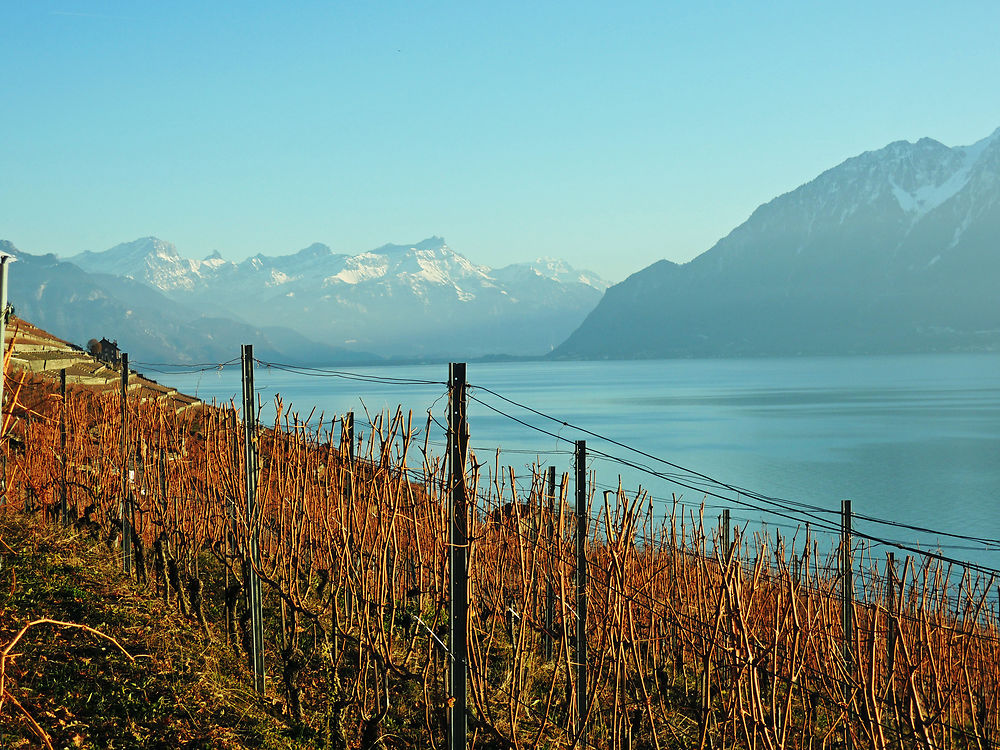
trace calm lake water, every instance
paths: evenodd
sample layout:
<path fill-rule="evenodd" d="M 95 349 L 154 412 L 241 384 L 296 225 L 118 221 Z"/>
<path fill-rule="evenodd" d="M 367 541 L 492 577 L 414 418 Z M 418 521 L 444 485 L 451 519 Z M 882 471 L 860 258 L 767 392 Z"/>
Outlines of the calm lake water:
<path fill-rule="evenodd" d="M 852 499 L 855 513 L 953 533 L 1000 539 L 1000 354 L 612 362 L 546 362 L 469 364 L 468 381 L 557 418 L 734 486 L 779 499 L 793 519 L 761 511 L 762 504 L 726 489 L 725 501 L 708 496 L 706 516 L 716 516 L 723 506 L 730 507 L 734 521 L 749 521 L 755 530 L 763 520 L 790 536 L 806 519 L 792 502 L 838 511 L 842 499 Z M 430 385 L 378 383 L 257 368 L 255 378 L 259 396 L 267 402 L 278 393 L 303 417 L 314 407 L 328 416 L 354 410 L 361 428 L 365 413 L 403 405 L 422 429 L 428 408 L 442 426 L 447 422 L 447 365 L 342 369 L 352 375 L 436 381 Z M 556 464 L 559 473 L 572 470 L 572 440 L 586 439 L 588 447 L 675 475 L 677 470 L 511 405 L 475 387 L 469 407 L 471 439 L 481 458 L 498 446 L 505 450 L 504 460 L 523 475 L 532 463 Z M 641 486 L 662 502 L 677 494 L 695 506 L 705 498 L 703 480 L 686 475 L 685 486 L 597 456 L 590 461 L 599 489 L 616 486 L 620 475 L 626 487 Z M 943 553 L 1000 569 L 1000 553 L 933 534 L 858 522 L 855 526 L 876 536 L 919 543 L 922 549 L 941 547 Z M 205 400 L 227 401 L 240 393 L 238 368 L 185 375 L 147 374 Z M 444 432 L 434 425 L 430 440 L 444 454 Z M 530 426 L 495 413 L 475 399 L 486 402 Z"/>

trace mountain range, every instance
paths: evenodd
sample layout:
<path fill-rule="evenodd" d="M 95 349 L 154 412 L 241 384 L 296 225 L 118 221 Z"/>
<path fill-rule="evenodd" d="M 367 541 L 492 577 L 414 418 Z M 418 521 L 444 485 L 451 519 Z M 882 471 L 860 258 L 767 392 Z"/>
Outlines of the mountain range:
<path fill-rule="evenodd" d="M 201 260 L 183 257 L 171 243 L 149 236 L 99 252 L 83 252 L 61 261 L 53 255 L 34 256 L 17 250 L 8 242 L 1 250 L 19 256 L 10 295 L 19 312 L 66 339 L 81 342 L 101 335 L 118 338 L 123 350 L 170 362 L 230 359 L 240 342 L 257 342 L 256 350 L 303 362 L 347 362 L 391 357 L 434 358 L 496 354 L 537 355 L 546 353 L 566 337 L 597 302 L 608 284 L 590 272 L 575 270 L 562 261 L 546 259 L 494 269 L 473 263 L 436 236 L 412 245 L 388 245 L 356 255 L 336 253 L 318 242 L 293 254 L 275 257 L 259 254 L 235 263 L 215 254 Z"/>
<path fill-rule="evenodd" d="M 663 259 L 610 288 L 579 328 L 551 354 L 558 358 L 634 358 L 871 353 L 1000 349 L 1000 308 L 995 299 L 1000 273 L 1000 129 L 972 146 L 950 148 L 928 137 L 913 143 L 902 141 L 851 158 L 798 188 L 757 208 L 749 218 L 706 252 L 682 266 Z"/>
<path fill-rule="evenodd" d="M 287 361 L 345 363 L 393 358 L 438 359 L 502 354 L 564 358 L 630 358 L 839 354 L 1000 349 L 1000 307 L 992 300 L 1000 277 L 1000 129 L 972 146 L 949 147 L 926 137 L 914 143 L 902 141 L 850 158 L 807 183 L 758 207 L 749 218 L 708 250 L 684 265 L 661 260 L 611 287 L 597 276 L 551 258 L 497 268 L 475 264 L 436 236 L 411 245 L 388 245 L 356 254 L 337 253 L 319 242 L 287 256 L 256 255 L 235 263 L 215 253 L 201 260 L 186 258 L 169 242 L 150 237 L 67 258 L 23 253 L 4 241 L 0 250 L 19 257 L 11 273 L 10 296 L 19 313 L 65 339 L 81 343 L 92 337 L 116 338 L 132 355 L 172 362 L 229 360 L 244 342 L 255 343 L 257 353 Z"/>
<path fill-rule="evenodd" d="M 89 274 L 51 254 L 35 255 L 21 251 L 8 241 L 0 240 L 0 253 L 15 257 L 9 271 L 9 299 L 19 316 L 66 340 L 82 347 L 90 338 L 116 339 L 132 357 L 132 361 L 178 363 L 226 361 L 238 356 L 240 343 L 255 343 L 255 356 L 270 359 L 310 362 L 358 362 L 378 359 L 374 355 L 344 350 L 314 342 L 292 330 L 273 326 L 254 326 L 223 317 L 200 316 L 148 286 L 131 279 L 111 274 Z"/>

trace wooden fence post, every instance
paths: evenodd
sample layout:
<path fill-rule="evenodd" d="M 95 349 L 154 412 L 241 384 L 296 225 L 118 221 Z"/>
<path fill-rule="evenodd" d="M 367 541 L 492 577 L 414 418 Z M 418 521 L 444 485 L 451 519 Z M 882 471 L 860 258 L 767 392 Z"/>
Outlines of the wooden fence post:
<path fill-rule="evenodd" d="M 588 705 L 587 700 L 587 666 L 588 650 L 586 625 L 587 607 L 587 582 L 588 576 L 586 550 L 587 545 L 588 523 L 586 468 L 586 443 L 582 440 L 576 442 L 575 455 L 575 478 L 577 527 L 576 532 L 576 558 L 575 583 L 577 602 L 576 652 L 575 659 L 577 674 L 576 686 L 577 722 L 575 746 L 582 748 L 586 747 Z"/>
<path fill-rule="evenodd" d="M 350 626 L 353 620 L 354 605 L 353 596 L 354 574 L 354 562 L 357 552 L 355 548 L 354 515 L 354 412 L 346 412 L 342 422 L 341 439 L 342 457 L 344 448 L 346 448 L 348 470 L 347 471 L 347 503 L 345 508 L 347 515 L 347 547 L 348 583 L 345 593 L 345 608 L 347 621 Z"/>
<path fill-rule="evenodd" d="M 236 609 L 239 587 L 237 582 L 231 589 L 229 561 L 237 559 L 238 549 L 238 533 L 239 513 L 237 505 L 238 493 L 226 497 L 225 567 L 224 596 L 227 645 L 234 646 L 238 643 Z M 233 470 L 239 474 L 241 464 L 238 419 L 235 404 L 228 411 L 228 424 L 231 443 L 231 457 Z M 166 510 L 166 491 L 164 483 L 162 493 L 164 506 Z M 165 478 L 165 471 L 161 471 L 161 476 Z M 161 463 L 164 458 L 161 450 Z"/>
<path fill-rule="evenodd" d="M 549 571 L 546 575 L 546 587 L 544 621 L 544 658 L 549 662 L 553 657 L 553 636 L 552 632 L 554 616 L 554 587 L 551 570 L 552 566 L 548 564 Z M 551 556 L 553 547 L 555 543 L 555 524 L 554 520 L 555 508 L 555 466 L 548 466 L 547 471 L 547 484 L 546 543 L 548 547 L 547 553 Z"/>
<path fill-rule="evenodd" d="M 129 373 L 129 361 L 128 354 L 124 352 L 120 356 L 121 377 L 120 382 L 121 430 L 120 448 L 121 460 L 121 497 L 120 501 L 121 523 L 121 539 L 123 554 L 123 567 L 126 574 L 132 575 L 132 533 L 129 521 L 131 513 L 128 479 L 128 456 L 127 429 L 128 425 L 127 392 Z"/>
<path fill-rule="evenodd" d="M 886 652 L 887 678 L 891 685 L 893 678 L 897 636 L 895 614 L 896 616 L 896 574 L 894 554 L 889 552 L 887 558 L 886 577 L 885 581 L 886 589 L 887 626 Z"/>
<path fill-rule="evenodd" d="M 841 590 L 844 674 L 844 699 L 846 708 L 844 732 L 844 745 L 847 750 L 853 748 L 850 727 L 850 707 L 853 700 L 853 692 L 848 681 L 854 667 L 853 644 L 853 611 L 854 597 L 852 541 L 852 509 L 850 500 L 842 500 L 841 557 Z"/>
<path fill-rule="evenodd" d="M 730 555 L 732 540 L 731 530 L 730 509 L 724 508 L 722 515 L 722 531 L 723 537 L 722 541 L 723 565 L 728 561 Z"/>
<path fill-rule="evenodd" d="M 450 363 L 449 392 L 450 396 L 448 433 L 450 478 L 450 555 L 449 580 L 450 600 L 450 671 L 449 702 L 450 750 L 465 750 L 467 743 L 467 684 L 468 570 L 467 566 L 468 516 L 465 475 L 468 433 L 466 417 L 466 363 Z"/>
<path fill-rule="evenodd" d="M 67 409 L 66 402 L 67 378 L 66 368 L 61 368 L 60 373 L 60 422 L 61 468 L 60 503 L 60 515 L 62 524 L 67 526 L 68 522 L 67 491 Z"/>
<path fill-rule="evenodd" d="M 249 547 L 245 567 L 245 584 L 247 591 L 247 604 L 250 611 L 252 632 L 250 656 L 254 671 L 254 688 L 259 697 L 264 697 L 263 637 L 261 584 L 258 572 L 260 563 L 259 550 L 259 525 L 255 519 L 256 511 L 258 470 L 256 408 L 256 396 L 254 388 L 254 362 L 252 345 L 242 345 L 242 367 L 244 426 L 244 473 L 246 493 L 246 521 L 249 537 Z"/>

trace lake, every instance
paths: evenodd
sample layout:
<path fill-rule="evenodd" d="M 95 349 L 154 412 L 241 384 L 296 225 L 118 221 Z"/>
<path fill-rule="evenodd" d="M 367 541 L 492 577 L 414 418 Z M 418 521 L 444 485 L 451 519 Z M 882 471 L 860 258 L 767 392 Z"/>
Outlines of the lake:
<path fill-rule="evenodd" d="M 757 529 L 762 520 L 790 536 L 810 518 L 836 524 L 841 499 L 852 499 L 854 513 L 955 534 L 1000 539 L 1000 354 L 929 355 L 721 360 L 473 363 L 468 366 L 470 433 L 480 461 L 499 446 L 520 477 L 536 462 L 571 472 L 573 440 L 586 439 L 588 448 L 677 477 L 674 481 L 602 456 L 589 457 L 599 490 L 617 486 L 619 475 L 627 489 L 640 485 L 663 503 L 676 494 L 695 506 L 705 499 L 709 518 L 730 507 L 733 519 Z M 257 366 L 254 384 L 265 403 L 279 393 L 303 418 L 314 406 L 328 416 L 354 410 L 361 430 L 367 413 L 403 405 L 422 429 L 428 408 L 442 426 L 447 423 L 447 365 L 336 368 L 337 373 Z M 873 535 L 942 550 L 944 554 L 1000 569 L 1000 552 L 937 534 L 857 520 L 855 527 Z M 234 367 L 187 374 L 146 374 L 207 401 L 239 398 L 239 363 Z M 573 424 L 725 484 L 729 489 L 574 429 Z M 445 432 L 435 424 L 431 431 L 432 446 L 445 454 Z M 496 397 L 483 388 L 556 418 L 552 421 Z M 823 509 L 808 516 L 798 503 Z M 775 498 L 772 505 L 753 495 Z M 399 380 L 373 382 L 366 378 Z"/>

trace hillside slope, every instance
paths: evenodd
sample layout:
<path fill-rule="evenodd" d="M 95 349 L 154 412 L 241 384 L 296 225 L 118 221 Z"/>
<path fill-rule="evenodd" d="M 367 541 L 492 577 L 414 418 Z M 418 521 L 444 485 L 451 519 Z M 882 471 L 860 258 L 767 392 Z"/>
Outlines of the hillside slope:
<path fill-rule="evenodd" d="M 0 748 L 45 747 L 46 740 L 55 748 L 261 748 L 297 748 L 278 709 L 271 715 L 248 694 L 245 686 L 250 680 L 242 660 L 223 644 L 204 639 L 197 627 L 177 614 L 174 609 L 136 589 L 120 571 L 120 556 L 102 540 L 45 522 L 39 516 L 6 509 L 0 513 L 0 651 L 12 643 L 22 627 L 43 618 L 72 624 L 37 623 L 23 634 L 5 665 L 7 702 L 0 712 Z"/>

